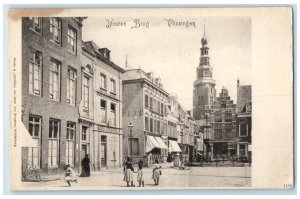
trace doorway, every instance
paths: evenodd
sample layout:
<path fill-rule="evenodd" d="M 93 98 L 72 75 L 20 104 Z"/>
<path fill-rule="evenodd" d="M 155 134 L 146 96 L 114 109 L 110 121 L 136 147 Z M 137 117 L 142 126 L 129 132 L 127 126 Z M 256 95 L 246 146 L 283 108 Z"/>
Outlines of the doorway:
<path fill-rule="evenodd" d="M 107 136 L 101 136 L 101 167 L 106 167 L 107 165 Z"/>

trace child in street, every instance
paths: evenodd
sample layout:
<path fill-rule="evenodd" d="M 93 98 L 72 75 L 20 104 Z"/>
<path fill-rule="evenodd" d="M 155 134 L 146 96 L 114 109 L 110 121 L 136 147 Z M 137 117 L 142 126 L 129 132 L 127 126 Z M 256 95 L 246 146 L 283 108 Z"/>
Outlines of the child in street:
<path fill-rule="evenodd" d="M 139 187 L 141 187 L 141 184 L 144 188 L 144 184 L 143 169 L 143 162 L 141 159 L 138 164 L 138 169 L 137 174 L 138 172 L 137 176 L 137 180 L 139 183 Z"/>
<path fill-rule="evenodd" d="M 70 188 L 71 186 L 71 182 L 76 182 L 77 184 L 77 179 L 74 179 L 74 172 L 72 168 L 71 169 L 70 164 L 66 164 L 65 166 L 67 167 L 65 175 L 65 180 L 68 184 Z"/>

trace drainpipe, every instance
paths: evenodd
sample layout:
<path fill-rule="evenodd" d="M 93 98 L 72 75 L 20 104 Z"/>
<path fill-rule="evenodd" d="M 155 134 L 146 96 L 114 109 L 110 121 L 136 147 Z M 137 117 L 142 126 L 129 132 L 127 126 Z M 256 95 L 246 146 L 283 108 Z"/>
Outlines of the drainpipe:
<path fill-rule="evenodd" d="M 121 140 L 121 113 L 122 115 L 121 110 L 121 102 L 120 98 L 122 93 L 120 89 L 121 79 L 121 74 L 119 71 L 119 92 L 118 90 L 119 96 L 119 115 L 118 113 L 119 117 L 119 167 L 121 167 L 121 141 L 123 142 L 123 139 Z"/>

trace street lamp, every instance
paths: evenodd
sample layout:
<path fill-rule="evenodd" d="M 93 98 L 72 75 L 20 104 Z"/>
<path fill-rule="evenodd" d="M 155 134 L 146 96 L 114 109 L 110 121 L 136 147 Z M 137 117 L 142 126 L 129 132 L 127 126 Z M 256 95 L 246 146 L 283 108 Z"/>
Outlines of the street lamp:
<path fill-rule="evenodd" d="M 181 152 L 182 150 L 181 159 L 181 165 L 183 165 L 183 153 L 184 149 L 183 142 L 183 137 L 184 133 L 183 135 L 184 131 L 183 133 L 184 127 L 185 124 L 182 122 L 179 123 L 179 124 L 181 131 L 180 130 L 181 142 Z"/>
<path fill-rule="evenodd" d="M 132 159 L 132 136 L 133 138 L 132 131 L 134 126 L 130 121 L 130 125 L 129 123 L 128 127 L 130 131 L 129 137 L 130 139 L 130 156 Z"/>

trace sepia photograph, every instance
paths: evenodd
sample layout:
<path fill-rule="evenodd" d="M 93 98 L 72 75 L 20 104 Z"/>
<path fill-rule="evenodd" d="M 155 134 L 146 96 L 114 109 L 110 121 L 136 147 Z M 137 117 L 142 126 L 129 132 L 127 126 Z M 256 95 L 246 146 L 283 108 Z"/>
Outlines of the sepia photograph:
<path fill-rule="evenodd" d="M 18 113 L 11 115 L 16 125 L 11 130 L 11 147 L 18 151 L 18 155 L 9 161 L 18 162 L 12 175 L 16 177 L 15 190 L 113 190 L 208 189 L 247 189 L 269 187 L 253 185 L 253 178 L 257 181 L 256 169 L 262 169 L 253 159 L 262 155 L 258 141 L 255 146 L 254 140 L 263 138 L 261 131 L 252 125 L 262 125 L 262 120 L 257 120 L 252 116 L 262 114 L 263 109 L 257 109 L 262 102 L 259 95 L 253 95 L 255 82 L 259 80 L 254 70 L 259 70 L 253 57 L 257 48 L 265 49 L 254 44 L 253 40 L 259 32 L 253 31 L 253 10 L 248 14 L 240 14 L 243 10 L 233 9 L 233 15 L 220 13 L 231 13 L 221 9 L 212 12 L 208 9 L 170 9 L 170 14 L 164 14 L 154 9 L 121 9 L 118 14 L 113 9 L 79 10 L 33 10 L 12 11 L 10 18 L 18 29 L 19 54 L 18 58 L 9 57 L 13 62 L 14 73 L 12 80 L 19 90 L 13 93 L 19 99 Z M 287 126 L 292 122 L 292 111 L 286 109 L 288 117 Z M 292 188 L 294 183 L 282 183 L 282 188 Z M 292 159 L 287 156 L 285 163 L 293 168 Z M 291 180 L 293 175 L 292 170 L 286 170 Z M 293 129 L 291 125 L 289 131 L 289 136 L 293 136 Z M 281 23 L 288 22 L 289 12 L 285 12 L 287 20 Z M 284 78 L 290 74 L 282 72 Z M 292 91 L 291 84 L 287 91 Z M 293 155 L 290 149 L 287 154 Z"/>

